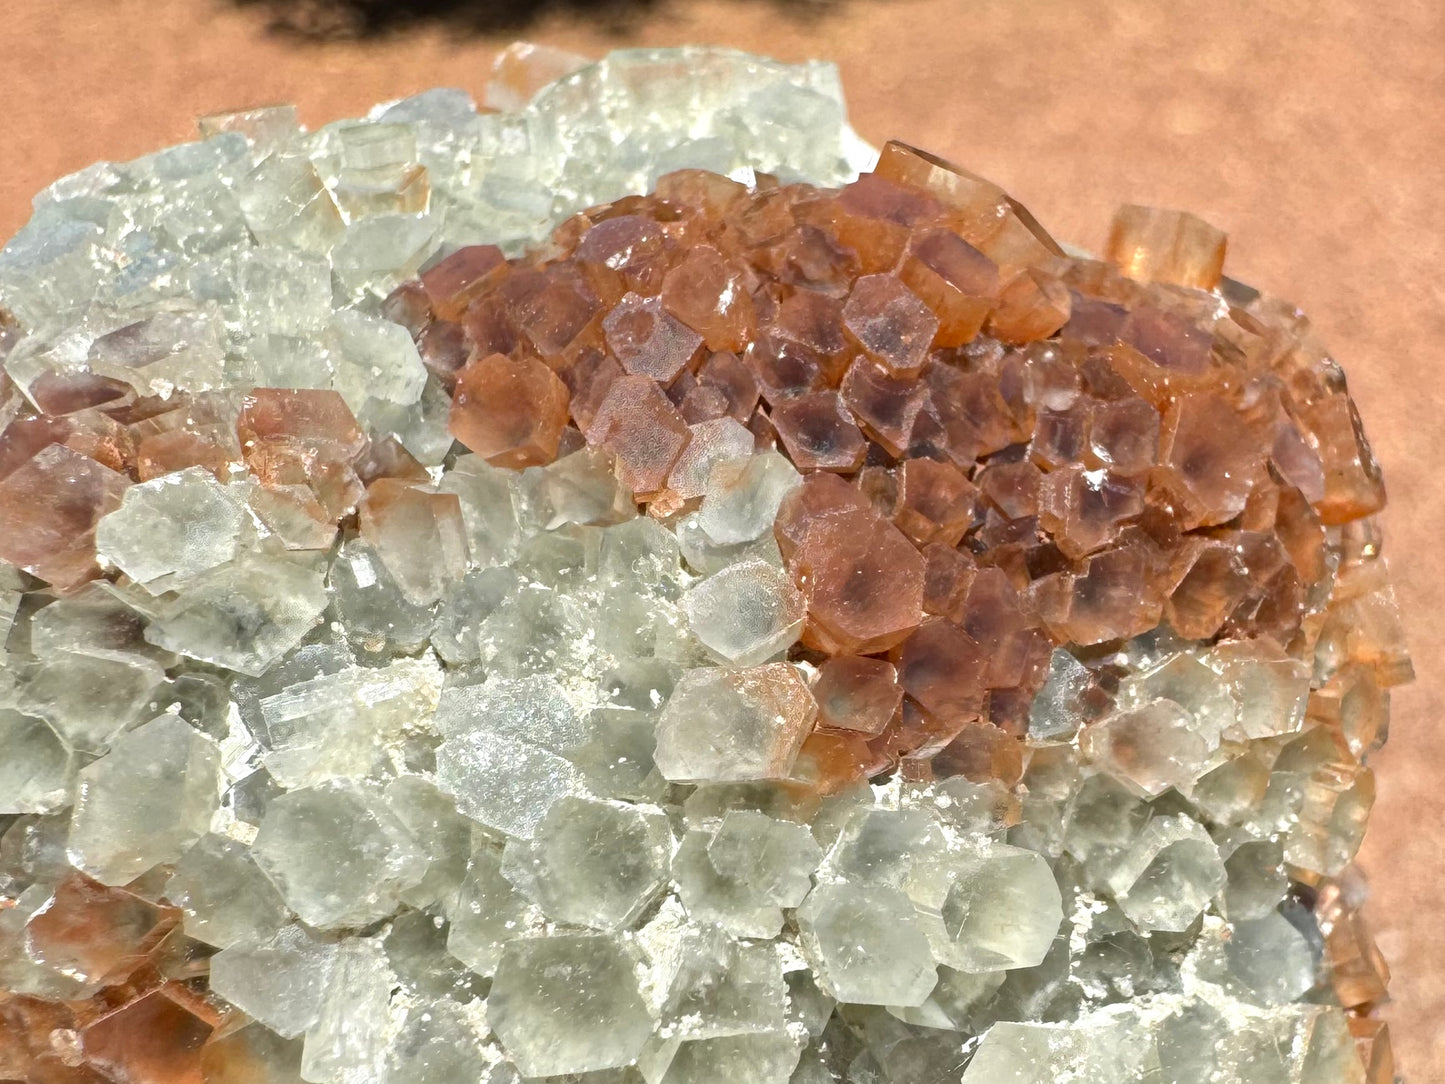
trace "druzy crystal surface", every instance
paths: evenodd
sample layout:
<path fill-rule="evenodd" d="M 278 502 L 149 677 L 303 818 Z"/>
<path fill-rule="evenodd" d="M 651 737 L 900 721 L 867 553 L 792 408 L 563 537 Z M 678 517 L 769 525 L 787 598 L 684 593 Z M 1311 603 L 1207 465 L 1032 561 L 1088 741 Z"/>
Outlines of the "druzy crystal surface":
<path fill-rule="evenodd" d="M 1297 310 L 1223 277 L 1225 236 L 1189 214 L 1125 207 L 1099 260 L 1064 247 L 998 186 L 902 143 L 872 153 L 846 128 L 835 70 L 709 50 L 617 52 L 599 64 L 528 45 L 504 54 L 485 109 L 442 89 L 307 133 L 285 107 L 206 118 L 201 141 L 57 181 L 0 260 L 0 1080 L 38 1084 L 1097 1084 L 1387 1084 L 1393 1075 L 1387 1031 L 1374 1015 L 1388 977 L 1360 917 L 1362 885 L 1351 867 L 1375 791 L 1367 757 L 1384 740 L 1390 687 L 1410 677 L 1373 516 L 1385 494 L 1341 373 Z"/>

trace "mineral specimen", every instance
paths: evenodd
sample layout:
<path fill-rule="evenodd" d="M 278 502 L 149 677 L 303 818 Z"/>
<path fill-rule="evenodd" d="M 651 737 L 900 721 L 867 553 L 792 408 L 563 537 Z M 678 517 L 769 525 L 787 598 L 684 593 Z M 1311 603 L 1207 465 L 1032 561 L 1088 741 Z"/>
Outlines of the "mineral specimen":
<path fill-rule="evenodd" d="M 1390 1084 L 1385 967 L 1362 922 L 1354 857 L 1375 791 L 1368 756 L 1385 739 L 1389 688 L 1411 676 L 1374 523 L 1384 492 L 1340 371 L 1297 311 L 1222 276 L 1225 236 L 1189 214 L 1125 207 L 1099 260 L 1065 249 L 996 185 L 902 143 L 873 154 L 845 126 L 835 71 L 715 50 L 621 51 L 592 66 L 555 51 L 513 47 L 479 111 L 461 91 L 433 91 L 309 133 L 287 107 L 206 118 L 201 141 L 57 181 L 0 263 L 0 1081 L 40 1084 L 924 1084 Z"/>

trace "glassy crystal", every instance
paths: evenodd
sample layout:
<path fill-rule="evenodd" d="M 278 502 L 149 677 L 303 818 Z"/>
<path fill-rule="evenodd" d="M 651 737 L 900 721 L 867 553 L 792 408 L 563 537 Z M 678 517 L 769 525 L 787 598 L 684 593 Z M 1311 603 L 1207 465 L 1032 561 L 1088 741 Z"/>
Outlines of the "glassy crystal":
<path fill-rule="evenodd" d="M 426 872 L 426 857 L 403 825 L 375 791 L 361 784 L 336 781 L 292 791 L 271 800 L 251 851 L 256 862 L 276 886 L 290 909 L 309 925 L 316 928 L 361 927 L 392 912 L 397 906 L 397 894 L 419 882 Z"/>
<path fill-rule="evenodd" d="M 488 1021 L 518 1069 L 528 1077 L 591 1072 L 624 1066 L 637 1057 L 652 1030 L 652 1022 L 638 990 L 637 960 L 626 942 L 614 935 L 573 935 L 513 941 L 504 946 L 488 1000 Z"/>
<path fill-rule="evenodd" d="M 69 841 L 69 853 L 76 866 L 105 884 L 125 884 L 159 864 L 175 862 L 205 831 L 219 802 L 220 750 L 215 743 L 175 716 L 163 715 L 119 738 L 106 755 L 81 770 Z"/>

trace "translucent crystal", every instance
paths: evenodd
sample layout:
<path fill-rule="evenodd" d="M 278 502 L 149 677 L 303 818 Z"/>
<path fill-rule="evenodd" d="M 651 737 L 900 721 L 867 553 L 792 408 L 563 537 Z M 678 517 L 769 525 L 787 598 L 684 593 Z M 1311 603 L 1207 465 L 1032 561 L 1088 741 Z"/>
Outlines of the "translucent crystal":
<path fill-rule="evenodd" d="M 1085 732 L 1081 744 L 1090 755 L 1146 794 L 1159 795 L 1172 786 L 1186 785 L 1198 775 L 1205 765 L 1211 749 L 1211 742 L 1199 731 L 1194 717 L 1171 700 L 1156 700 L 1141 707 L 1122 711 L 1103 719 Z"/>
<path fill-rule="evenodd" d="M 724 1080 L 761 1084 L 780 1084 L 795 1079 L 792 1074 L 799 1061 L 800 1049 L 789 1034 L 779 1031 L 763 1033 L 684 1041 L 679 1046 L 661 1080 L 667 1084 L 700 1084 L 705 1081 Z"/>
<path fill-rule="evenodd" d="M 372 938 L 354 938 L 338 946 L 316 1019 L 306 1031 L 301 1068 L 303 1079 L 321 1080 L 378 1079 L 396 1025 L 390 1009 L 391 991 L 396 982 L 382 945 Z"/>
<path fill-rule="evenodd" d="M 1304 934 L 1279 913 L 1272 913 L 1259 918 L 1235 922 L 1225 951 L 1230 970 L 1253 994 L 1266 1004 L 1283 1004 L 1298 1000 L 1315 985 L 1317 973 L 1317 958 Z"/>
<path fill-rule="evenodd" d="M 0 709 L 0 813 L 48 813 L 64 807 L 69 801 L 76 767 L 73 752 L 48 723 L 41 719 L 8 709 Z"/>
<path fill-rule="evenodd" d="M 639 992 L 634 953 L 620 937 L 605 935 L 561 935 L 556 937 L 510 941 L 503 949 L 487 1004 L 488 1021 L 518 1069 L 527 1077 L 591 1072 L 625 1066 L 639 1054 L 652 1029 L 652 1021 Z"/>
<path fill-rule="evenodd" d="M 1117 1020 L 1102 1014 L 1100 1019 L 1076 1023 L 998 1023 L 988 1030 L 963 1075 L 964 1084 L 1041 1084 L 1073 1076 L 1079 1080 L 1107 1080 L 1127 1084 L 1146 1081 L 1151 1073 L 1149 1032 L 1122 1013 Z"/>
<path fill-rule="evenodd" d="M 754 541 L 770 530 L 784 498 L 801 483 L 797 471 L 779 453 L 764 453 L 742 461 L 723 462 L 713 468 L 699 514 L 699 526 L 714 543 L 729 545 Z"/>
<path fill-rule="evenodd" d="M 541 922 L 541 915 L 503 874 L 501 852 L 485 846 L 476 849 L 470 857 L 463 880 L 446 910 L 450 921 L 447 940 L 447 951 L 478 973 L 489 977 L 495 972 L 504 944 L 527 933 Z"/>
<path fill-rule="evenodd" d="M 529 840 L 509 840 L 503 859 L 503 874 L 555 921 L 603 930 L 626 929 L 660 892 L 668 876 L 673 843 L 670 826 L 663 812 L 568 796 L 552 804 Z"/>
<path fill-rule="evenodd" d="M 69 589 L 97 576 L 93 534 L 100 520 L 119 506 L 129 481 L 110 469 L 61 445 L 51 445 L 0 480 L 0 558 L 60 587 Z M 56 500 L 63 492 L 65 500 Z"/>
<path fill-rule="evenodd" d="M 375 547 L 376 552 L 408 602 L 422 606 L 435 602 L 465 571 L 468 559 L 466 537 L 460 502 L 457 496 L 390 479 L 381 479 L 372 485 L 360 505 L 360 536 Z"/>
<path fill-rule="evenodd" d="M 274 883 L 289 907 L 307 924 L 316 928 L 359 927 L 389 914 L 398 907 L 398 893 L 418 883 L 426 873 L 426 858 L 397 817 L 387 808 L 373 789 L 359 784 L 337 781 L 289 792 L 271 800 L 251 851 L 257 864 Z"/>
<path fill-rule="evenodd" d="M 410 601 L 373 546 L 360 539 L 354 539 L 344 543 L 332 564 L 328 579 L 328 589 L 338 616 L 350 640 L 359 650 L 374 654 L 392 651 L 407 653 L 414 652 L 432 636 L 434 619 L 431 607 Z"/>
<path fill-rule="evenodd" d="M 201 1070 L 207 1080 L 219 1084 L 292 1084 L 299 1079 L 301 1045 L 300 1041 L 284 1039 L 261 1023 L 242 1021 L 214 1031 L 200 1052 Z"/>
<path fill-rule="evenodd" d="M 795 668 L 782 662 L 736 671 L 696 669 L 683 675 L 659 718 L 656 763 L 665 777 L 673 781 L 738 781 L 785 778 L 794 763 L 806 731 L 816 714 L 816 704 Z"/>
<path fill-rule="evenodd" d="M 1225 885 L 1226 873 L 1217 848 L 1207 832 L 1196 822 L 1181 816 L 1158 816 L 1148 822 L 1107 875 L 1108 882 L 1126 915 L 1142 928 L 1179 932 L 1186 929 Z"/>
<path fill-rule="evenodd" d="M 797 912 L 802 945 L 823 989 L 838 1000 L 852 1003 L 908 1006 L 922 1004 L 938 981 L 930 946 L 916 919 L 911 901 L 899 890 L 884 887 L 825 883 L 817 885 Z"/>
<path fill-rule="evenodd" d="M 173 715 L 163 715 L 119 738 L 106 755 L 81 770 L 69 841 L 69 851 L 73 864 L 104 884 L 125 884 L 159 864 L 175 862 L 204 834 L 219 803 L 221 753 L 216 743 Z"/>
<path fill-rule="evenodd" d="M 270 937 L 283 925 L 288 914 L 275 888 L 252 861 L 245 846 L 225 836 L 210 834 L 202 837 L 182 856 L 166 886 L 166 897 L 184 910 L 186 934 L 222 949 L 238 944 L 256 944 Z"/>
<path fill-rule="evenodd" d="M 217 993 L 282 1036 L 293 1037 L 310 1028 L 320 1015 L 322 995 L 331 983 L 337 952 L 336 945 L 313 938 L 302 926 L 292 925 L 278 930 L 271 938 L 258 944 L 232 946 L 221 951 L 210 960 L 211 982 Z"/>
<path fill-rule="evenodd" d="M 692 831 L 685 836 L 675 858 L 672 872 L 682 901 L 691 916 L 700 921 L 717 923 L 738 937 L 775 937 L 783 922 L 783 910 L 798 907 L 812 886 L 811 876 L 821 860 L 821 850 L 804 826 L 778 821 L 762 813 L 739 809 L 727 812 L 716 832 Z"/>
<path fill-rule="evenodd" d="M 1099 262 L 1065 249 L 1000 186 L 900 142 L 875 155 L 846 128 L 836 70 L 707 48 L 622 50 L 595 64 L 519 44 L 500 54 L 485 114 L 463 90 L 436 89 L 306 133 L 286 106 L 207 118 L 201 141 L 62 178 L 0 260 L 0 1073 L 29 1081 L 243 1084 L 899 1084 L 1039 1081 L 1182 1084 L 1360 1084 L 1391 1079 L 1386 965 L 1363 925 L 1353 860 L 1376 789 L 1369 757 L 1386 735 L 1390 688 L 1412 674 L 1374 520 L 1385 492 L 1340 371 L 1292 307 L 1222 277 L 1223 235 L 1184 213 L 1126 207 Z"/>
<path fill-rule="evenodd" d="M 504 564 L 514 556 L 518 542 L 518 525 L 513 502 L 511 473 L 490 467 L 480 456 L 462 456 L 440 484 L 440 491 L 458 495 L 467 537 L 467 548 L 471 563 L 479 567 Z"/>
<path fill-rule="evenodd" d="M 97 655 L 61 650 L 50 653 L 25 676 L 19 688 L 20 706 L 27 712 L 49 721 L 61 738 L 79 750 L 101 752 L 119 732 L 142 720 L 147 706 L 164 680 L 164 672 L 155 660 L 120 650 Z"/>
<path fill-rule="evenodd" d="M 448 1001 L 435 1001 L 409 1010 L 390 1048 L 386 1070 L 381 1079 L 390 1084 L 451 1084 L 456 1081 L 491 1081 L 489 1059 L 483 1044 L 484 1030 L 466 1009 Z"/>
<path fill-rule="evenodd" d="M 492 733 L 477 732 L 447 739 L 436 749 L 437 784 L 455 798 L 460 812 L 485 826 L 519 838 L 530 838 L 552 804 L 564 796 L 585 790 L 581 774 L 570 762 L 540 746 Z"/>
<path fill-rule="evenodd" d="M 373 398 L 402 405 L 413 403 L 419 399 L 426 384 L 426 373 L 415 345 L 404 329 L 393 323 L 352 310 L 342 310 L 332 316 L 329 332 L 329 349 L 333 358 L 335 385 L 359 417 L 364 413 L 366 401 Z"/>
<path fill-rule="evenodd" d="M 173 597 L 158 599 L 154 605 L 127 598 L 152 619 L 145 635 L 149 641 L 186 656 L 249 675 L 259 675 L 299 643 L 319 619 L 328 604 L 320 570 L 287 558 L 256 554 L 216 568 L 198 577 Z M 237 630 L 245 630 L 245 639 L 238 639 Z"/>
<path fill-rule="evenodd" d="M 669 925 L 665 926 L 665 949 L 652 961 L 658 986 L 667 991 L 662 1014 L 675 1033 L 690 1040 L 779 1031 L 784 1027 L 787 990 L 778 954 L 768 945 L 750 945 L 735 941 L 717 927 L 692 924 L 678 932 Z M 641 935 L 646 944 L 652 931 L 646 929 Z M 659 924 L 670 921 L 659 917 Z"/>
<path fill-rule="evenodd" d="M 352 667 L 295 685 L 259 702 L 271 747 L 262 760 L 270 774 L 287 788 L 306 787 L 332 778 L 361 777 L 379 773 L 398 755 L 399 744 L 416 723 L 429 717 L 435 711 L 441 692 L 442 675 L 434 660 L 403 658 L 382 668 Z"/>
<path fill-rule="evenodd" d="M 726 567 L 690 589 L 685 604 L 694 635 L 724 662 L 742 666 L 759 665 L 794 643 L 801 630 L 806 608 L 803 598 L 783 571 L 761 560 L 751 559 Z"/>
<path fill-rule="evenodd" d="M 1031 736 L 1044 739 L 1072 736 L 1088 719 L 1089 711 L 1082 698 L 1093 683 L 1089 670 L 1067 651 L 1056 649 L 1051 656 L 1048 678 L 1031 705 L 1029 720 L 1029 731 Z"/>
<path fill-rule="evenodd" d="M 941 961 L 966 974 L 1036 966 L 1043 961 L 1063 920 L 1062 898 L 1052 871 L 1042 856 L 1016 848 L 997 846 L 952 864 L 952 883 L 942 903 L 941 914 L 949 942 L 938 951 Z"/>

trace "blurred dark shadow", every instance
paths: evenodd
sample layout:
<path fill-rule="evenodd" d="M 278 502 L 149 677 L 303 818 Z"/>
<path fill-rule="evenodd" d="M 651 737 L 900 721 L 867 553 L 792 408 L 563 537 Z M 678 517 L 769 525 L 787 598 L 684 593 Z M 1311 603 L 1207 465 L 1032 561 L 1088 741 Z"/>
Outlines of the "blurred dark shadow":
<path fill-rule="evenodd" d="M 645 16 L 671 7 L 677 0 L 231 0 L 236 6 L 263 11 L 273 31 L 310 40 L 374 38 L 426 27 L 438 27 L 457 34 L 484 34 L 523 31 L 548 15 L 583 20 L 603 29 L 623 33 Z M 841 9 L 845 0 L 751 0 L 769 3 L 791 19 L 812 20 Z"/>

